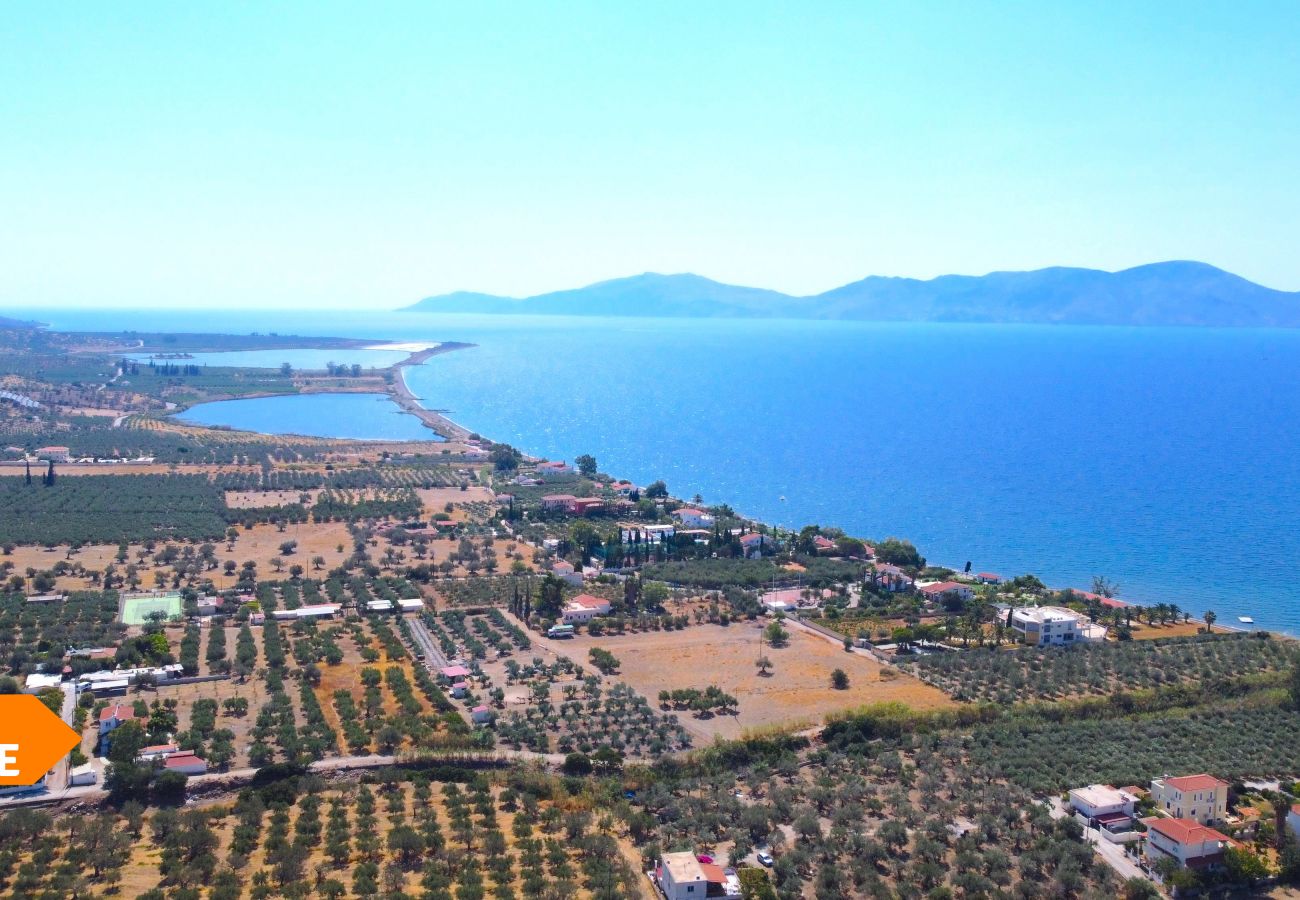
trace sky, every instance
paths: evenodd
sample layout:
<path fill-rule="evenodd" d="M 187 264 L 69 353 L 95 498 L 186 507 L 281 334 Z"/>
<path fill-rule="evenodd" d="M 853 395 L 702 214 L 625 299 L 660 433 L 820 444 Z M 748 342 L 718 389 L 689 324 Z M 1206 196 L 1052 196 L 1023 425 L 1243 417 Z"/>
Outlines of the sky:
<path fill-rule="evenodd" d="M 873 274 L 918 277 L 1071 264 L 1113 270 L 1164 259 L 1201 259 L 1274 288 L 1300 291 L 1300 5 L 1288 2 L 1155 3 L 1085 2 L 555 3 L 101 3 L 7 4 L 0 47 L 0 307 L 392 308 L 455 289 L 523 296 L 641 272 L 695 272 L 719 280 L 809 295 Z"/>

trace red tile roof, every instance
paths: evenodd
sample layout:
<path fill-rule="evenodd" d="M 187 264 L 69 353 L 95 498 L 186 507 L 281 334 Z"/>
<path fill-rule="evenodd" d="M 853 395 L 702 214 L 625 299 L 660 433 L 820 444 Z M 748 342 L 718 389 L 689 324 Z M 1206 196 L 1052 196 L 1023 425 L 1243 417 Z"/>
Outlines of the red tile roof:
<path fill-rule="evenodd" d="M 1230 842 L 1231 838 L 1214 829 L 1203 825 L 1192 819 L 1154 818 L 1144 820 L 1150 829 L 1158 832 L 1181 845 L 1196 844 L 1212 841 Z"/>
<path fill-rule="evenodd" d="M 580 594 L 571 601 L 571 603 L 590 609 L 602 609 L 610 607 L 610 601 L 587 594 Z"/>
<path fill-rule="evenodd" d="M 191 752 L 183 752 L 170 755 L 164 761 L 164 768 L 176 768 L 197 765 L 207 765 L 204 761 Z"/>
<path fill-rule="evenodd" d="M 940 594 L 962 589 L 968 587 L 960 583 L 950 581 L 946 581 L 924 586 L 920 589 L 927 594 Z"/>
<path fill-rule="evenodd" d="M 133 705 L 119 704 L 114 704 L 106 707 L 100 712 L 100 721 L 104 722 L 114 718 L 121 720 L 126 720 L 135 718 L 134 709 Z"/>
<path fill-rule="evenodd" d="M 1209 790 L 1214 790 L 1221 786 L 1227 787 L 1226 782 L 1207 774 L 1166 778 L 1165 783 L 1181 792 L 1187 792 Z"/>

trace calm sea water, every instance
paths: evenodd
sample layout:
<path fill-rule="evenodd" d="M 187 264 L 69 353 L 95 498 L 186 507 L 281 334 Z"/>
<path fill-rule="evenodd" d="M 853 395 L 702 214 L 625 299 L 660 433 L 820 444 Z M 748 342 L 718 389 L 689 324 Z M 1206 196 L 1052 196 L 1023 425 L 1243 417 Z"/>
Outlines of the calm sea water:
<path fill-rule="evenodd" d="M 662 477 L 679 496 L 696 494 L 786 526 L 816 521 L 868 537 L 907 536 L 933 561 L 1011 575 L 1031 571 L 1053 585 L 1087 587 L 1095 574 L 1116 580 L 1124 597 L 1143 602 L 1174 602 L 1198 615 L 1211 607 L 1227 625 L 1246 613 L 1262 626 L 1300 633 L 1300 590 L 1293 577 L 1300 549 L 1300 332 L 1221 330 L 472 317 L 405 314 L 354 316 L 240 315 L 238 328 L 227 314 L 44 313 L 58 327 L 259 330 L 381 338 L 473 341 L 478 347 L 433 358 L 407 376 L 413 391 L 466 426 L 534 453 L 561 459 L 592 452 L 605 470 L 643 482 Z M 349 435 L 374 414 L 340 397 L 325 414 L 331 433 Z"/>

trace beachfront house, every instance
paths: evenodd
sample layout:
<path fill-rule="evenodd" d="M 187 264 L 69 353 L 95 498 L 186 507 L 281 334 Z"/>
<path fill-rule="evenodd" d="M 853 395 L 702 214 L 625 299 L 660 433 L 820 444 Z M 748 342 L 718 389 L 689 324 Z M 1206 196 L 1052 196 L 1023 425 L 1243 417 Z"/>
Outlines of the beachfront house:
<path fill-rule="evenodd" d="M 567 478 L 575 473 L 575 469 L 564 461 L 550 461 L 539 463 L 536 467 L 536 472 L 543 480 L 549 480 Z"/>
<path fill-rule="evenodd" d="M 1151 783 L 1151 795 L 1156 807 L 1175 818 L 1192 820 L 1202 825 L 1211 825 L 1223 822 L 1227 809 L 1228 783 L 1206 773 L 1188 776 L 1156 778 Z"/>
<path fill-rule="evenodd" d="M 945 581 L 923 585 L 919 589 L 926 598 L 937 603 L 950 603 L 963 604 L 974 599 L 974 591 L 968 586 L 959 582 L 949 581 Z"/>
<path fill-rule="evenodd" d="M 701 900 L 717 898 L 742 898 L 742 891 L 738 875 L 734 869 L 724 868 L 711 862 L 702 862 L 700 857 L 691 852 L 663 853 L 652 874 L 653 881 L 666 900 Z"/>
<path fill-rule="evenodd" d="M 643 544 L 659 544 L 673 537 L 676 532 L 675 526 L 670 524 L 654 524 L 650 525 L 620 524 L 620 542 L 626 545 Z"/>
<path fill-rule="evenodd" d="M 684 528 L 695 529 L 712 527 L 716 521 L 714 516 L 702 510 L 692 507 L 685 507 L 674 511 L 672 515 Z"/>
<path fill-rule="evenodd" d="M 611 610 L 610 601 L 587 594 L 581 594 L 568 602 L 562 610 L 562 619 L 565 624 L 585 623 L 596 617 L 608 615 Z"/>
<path fill-rule="evenodd" d="M 1032 646 L 1069 646 L 1081 643 L 1105 641 L 1106 629 L 1102 626 L 1091 623 L 1085 616 L 1064 607 L 1043 606 L 1015 608 L 1011 611 L 1008 623 L 1025 644 Z"/>
<path fill-rule="evenodd" d="M 1146 858 L 1153 867 L 1162 858 L 1172 858 L 1182 867 L 1200 871 L 1217 868 L 1223 864 L 1225 851 L 1235 844 L 1229 837 L 1214 829 L 1192 819 L 1156 817 L 1144 820 L 1148 828 L 1146 835 Z"/>
<path fill-rule="evenodd" d="M 999 574 L 987 572 L 980 572 L 975 575 L 975 580 L 981 584 L 990 585 L 997 585 L 1001 583 L 1001 577 Z"/>

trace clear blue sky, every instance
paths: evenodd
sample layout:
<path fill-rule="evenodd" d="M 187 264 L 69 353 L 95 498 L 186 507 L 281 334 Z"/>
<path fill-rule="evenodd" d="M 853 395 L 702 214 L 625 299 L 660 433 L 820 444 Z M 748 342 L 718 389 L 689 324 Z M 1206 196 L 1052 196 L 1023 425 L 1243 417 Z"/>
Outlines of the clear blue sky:
<path fill-rule="evenodd" d="M 525 295 L 643 271 L 692 271 L 723 280 L 809 294 L 873 273 L 923 277 L 1062 264 L 1117 268 L 1169 258 L 1202 259 L 1274 287 L 1300 291 L 1300 7 L 1295 3 L 841 3 L 169 3 L 24 3 L 5 6 L 0 57 L 0 306 L 395 306 L 456 288 Z"/>

